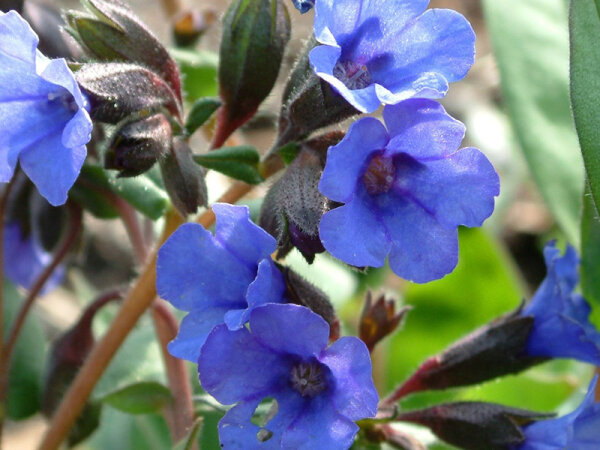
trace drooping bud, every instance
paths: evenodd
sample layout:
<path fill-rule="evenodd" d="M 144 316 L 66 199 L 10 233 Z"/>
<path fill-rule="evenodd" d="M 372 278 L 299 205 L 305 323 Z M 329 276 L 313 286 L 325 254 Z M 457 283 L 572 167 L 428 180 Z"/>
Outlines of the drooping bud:
<path fill-rule="evenodd" d="M 422 425 L 428 427 L 441 439 L 448 443 L 467 450 L 505 450 L 526 440 L 521 427 L 541 419 L 546 419 L 554 415 L 507 407 L 502 405 L 482 402 L 459 402 L 439 405 L 426 409 L 408 412 L 399 416 L 398 420 Z"/>
<path fill-rule="evenodd" d="M 213 148 L 219 148 L 231 133 L 252 117 L 272 89 L 277 78 L 285 49 L 290 36 L 290 22 L 287 10 L 281 0 L 234 0 L 223 18 L 223 34 L 221 40 L 219 70 L 218 78 L 221 98 L 224 104 L 219 113 L 217 129 L 213 141 Z"/>
<path fill-rule="evenodd" d="M 207 202 L 207 191 L 203 169 L 194 162 L 192 152 L 186 141 L 180 138 L 175 138 L 172 143 L 172 147 L 160 164 L 163 181 L 169 195 L 173 204 L 183 216 L 190 214 L 194 214 L 199 206 L 206 206 Z"/>
<path fill-rule="evenodd" d="M 279 118 L 279 128 L 277 142 L 277 146 L 280 147 L 292 141 L 297 141 L 308 136 L 312 132 L 329 125 L 338 123 L 360 112 L 353 107 L 327 83 L 316 75 L 310 65 L 308 54 L 317 43 L 313 36 L 309 41 L 302 55 L 295 66 L 284 90 L 282 105 Z"/>
<path fill-rule="evenodd" d="M 386 299 L 384 295 L 380 295 L 374 302 L 372 294 L 369 290 L 366 295 L 365 302 L 359 323 L 359 337 L 367 346 L 371 352 L 376 344 L 388 335 L 395 331 L 411 307 L 405 307 L 396 312 L 395 303 L 395 299 Z"/>
<path fill-rule="evenodd" d="M 161 43 L 131 10 L 124 4 L 117 0 L 82 0 L 90 13 L 83 13 L 71 11 L 66 15 L 69 26 L 68 30 L 81 45 L 93 56 L 103 61 L 116 61 L 137 63 L 149 68 L 157 74 L 169 85 L 179 101 L 181 101 L 181 84 L 178 66 Z"/>
<path fill-rule="evenodd" d="M 195 45 L 198 41 L 215 22 L 217 18 L 216 11 L 210 8 L 200 10 L 192 10 L 181 13 L 175 20 L 173 28 L 173 35 L 176 45 L 180 47 L 189 47 Z"/>
<path fill-rule="evenodd" d="M 287 296 L 291 302 L 309 308 L 315 313 L 321 316 L 330 326 L 330 339 L 335 340 L 339 337 L 340 331 L 340 324 L 333 307 L 327 295 L 321 290 L 288 267 L 278 265 L 283 274 L 287 289 Z"/>
<path fill-rule="evenodd" d="M 138 175 L 150 169 L 170 148 L 172 133 L 168 119 L 162 114 L 156 114 L 147 118 L 123 124 L 113 135 L 110 143 L 105 154 L 105 168 L 119 170 L 119 176 L 129 177 Z"/>
<path fill-rule="evenodd" d="M 95 120 L 108 123 L 115 124 L 135 113 L 147 115 L 162 108 L 166 108 L 176 117 L 181 119 L 180 104 L 175 94 L 169 85 L 157 74 L 139 65 L 120 63 L 94 63 L 84 65 L 76 74 L 77 81 L 90 102 L 91 110 L 90 115 Z"/>
<path fill-rule="evenodd" d="M 548 360 L 548 358 L 528 356 L 525 352 L 527 341 L 533 325 L 533 316 L 519 316 L 521 307 L 515 312 L 498 319 L 488 324 L 463 338 L 452 345 L 440 354 L 426 360 L 412 376 L 397 390 L 393 396 L 395 400 L 411 393 L 427 390 L 441 390 L 451 387 L 465 386 L 480 383 L 500 376 L 517 373 L 530 367 Z"/>

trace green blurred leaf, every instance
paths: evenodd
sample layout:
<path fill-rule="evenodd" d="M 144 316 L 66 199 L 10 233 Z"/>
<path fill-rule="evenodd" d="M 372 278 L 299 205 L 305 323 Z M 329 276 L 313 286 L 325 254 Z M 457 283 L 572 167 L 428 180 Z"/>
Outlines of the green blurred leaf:
<path fill-rule="evenodd" d="M 277 150 L 277 151 L 284 161 L 287 166 L 296 158 L 300 151 L 300 146 L 295 142 L 290 142 Z"/>
<path fill-rule="evenodd" d="M 145 414 L 157 412 L 172 401 L 172 396 L 170 390 L 166 387 L 159 383 L 153 382 L 140 382 L 126 386 L 106 395 L 102 400 L 105 403 L 124 412 L 131 414 Z"/>
<path fill-rule="evenodd" d="M 119 214 L 110 201 L 95 188 L 91 186 L 80 178 L 70 190 L 68 196 L 86 210 L 96 217 L 102 219 L 113 219 L 119 217 Z M 82 174 L 86 169 L 86 165 L 82 170 Z M 85 177 L 84 173 L 81 177 Z"/>
<path fill-rule="evenodd" d="M 170 53 L 179 66 L 183 77 L 183 88 L 186 101 L 193 103 L 197 100 L 203 97 L 212 97 L 216 96 L 218 92 L 217 78 L 218 54 L 204 50 L 171 49 Z"/>
<path fill-rule="evenodd" d="M 46 347 L 45 338 L 38 320 L 35 314 L 29 314 L 22 329 L 14 350 L 8 383 L 7 402 L 7 416 L 13 420 L 19 420 L 27 418 L 40 410 L 42 384 Z M 4 337 L 6 339 L 12 323 L 18 312 L 23 300 L 16 288 L 9 280 L 5 279 L 3 286 L 3 315 Z"/>
<path fill-rule="evenodd" d="M 129 203 L 137 210 L 151 219 L 156 220 L 160 218 L 166 211 L 170 203 L 167 193 L 153 181 L 150 177 L 145 174 L 130 178 L 118 178 L 117 173 L 113 171 L 107 171 L 98 166 L 86 165 L 82 169 L 81 173 L 85 180 L 85 186 L 90 186 L 90 189 L 106 189 L 121 197 Z"/>
<path fill-rule="evenodd" d="M 583 158 L 587 173 L 591 192 L 596 209 L 600 208 L 600 129 L 598 125 L 600 115 L 600 0 L 572 0 L 569 21 L 571 49 L 570 57 L 571 91 L 571 97 L 574 116 Z"/>
<path fill-rule="evenodd" d="M 510 118 L 534 179 L 551 211 L 569 240 L 575 244 L 579 243 L 579 218 L 583 185 L 583 167 L 570 110 L 568 82 L 568 59 L 567 12 L 564 0 L 483 0 L 484 10 L 500 72 L 502 88 Z"/>
<path fill-rule="evenodd" d="M 215 170 L 231 177 L 245 182 L 249 184 L 259 184 L 264 180 L 258 169 L 258 165 L 260 158 L 258 151 L 253 146 L 245 146 L 225 147 L 202 154 L 195 154 L 194 157 L 195 162 L 209 169 Z"/>
<path fill-rule="evenodd" d="M 594 206 L 592 196 L 587 188 L 584 197 L 584 206 L 581 227 L 582 242 L 581 251 L 581 286 L 584 297 L 592 304 L 593 308 L 592 319 L 598 325 L 600 325 L 600 218 Z"/>
<path fill-rule="evenodd" d="M 185 126 L 187 135 L 190 136 L 209 119 L 216 110 L 221 106 L 222 102 L 217 98 L 208 97 L 198 99 L 192 106 L 188 115 Z"/>
<path fill-rule="evenodd" d="M 425 284 L 409 284 L 405 293 L 406 303 L 415 306 L 407 315 L 403 329 L 396 334 L 388 347 L 387 387 L 390 391 L 394 386 L 404 380 L 427 357 L 434 355 L 459 338 L 492 319 L 516 307 L 522 299 L 521 289 L 511 262 L 499 245 L 481 229 L 471 229 L 461 228 L 459 262 L 454 272 L 440 280 Z M 452 394 L 442 393 L 434 393 L 425 395 L 415 406 L 421 406 L 427 402 L 428 396 L 446 398 Z"/>

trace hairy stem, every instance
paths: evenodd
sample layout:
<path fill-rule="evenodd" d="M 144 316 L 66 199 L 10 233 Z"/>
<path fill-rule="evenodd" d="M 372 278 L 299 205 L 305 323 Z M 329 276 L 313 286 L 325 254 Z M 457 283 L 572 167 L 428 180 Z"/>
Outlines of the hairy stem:
<path fill-rule="evenodd" d="M 168 408 L 167 420 L 174 442 L 184 439 L 194 422 L 194 413 L 192 399 L 192 390 L 190 384 L 185 361 L 174 357 L 168 351 L 167 346 L 170 341 L 174 339 L 178 331 L 178 322 L 163 300 L 157 299 L 154 305 L 152 313 L 155 329 L 160 342 L 161 351 L 165 365 L 169 386 L 173 395 L 173 401 Z"/>

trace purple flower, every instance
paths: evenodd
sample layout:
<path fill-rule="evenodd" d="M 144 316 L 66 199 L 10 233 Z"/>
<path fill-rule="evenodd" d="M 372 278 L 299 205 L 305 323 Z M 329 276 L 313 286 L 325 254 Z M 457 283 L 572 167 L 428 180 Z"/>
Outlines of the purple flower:
<path fill-rule="evenodd" d="M 202 346 L 211 330 L 217 325 L 225 323 L 230 330 L 240 329 L 247 321 L 251 310 L 261 304 L 282 302 L 285 290 L 284 278 L 269 256 L 276 250 L 276 240 L 251 221 L 247 207 L 224 204 L 214 204 L 213 209 L 216 216 L 215 235 L 198 224 L 184 224 L 167 240 L 158 253 L 157 268 L 157 293 L 177 308 L 190 313 L 182 321 L 178 336 L 169 344 L 169 350 L 174 356 L 196 362 Z"/>
<path fill-rule="evenodd" d="M 448 89 L 448 83 L 463 79 L 474 61 L 474 32 L 465 18 L 457 12 L 443 9 L 425 10 L 430 0 L 319 0 L 315 7 L 314 33 L 317 41 L 322 44 L 311 51 L 310 61 L 317 75 L 332 85 L 352 106 L 363 112 L 373 112 L 382 104 L 395 104 L 410 98 L 439 98 L 444 96 Z"/>
<path fill-rule="evenodd" d="M 298 10 L 303 14 L 307 12 L 311 9 L 312 9 L 315 4 L 315 0 L 293 0 L 294 5 L 296 8 Z"/>
<path fill-rule="evenodd" d="M 343 140 L 329 149 L 326 164 L 318 189 L 329 199 L 346 204 L 325 214 L 321 219 L 319 233 L 324 247 L 334 256 L 351 265 L 381 267 L 389 253 L 389 263 L 395 273 L 406 279 L 421 283 L 440 278 L 454 269 L 458 258 L 457 226 L 462 225 L 470 227 L 480 226 L 494 209 L 494 198 L 499 192 L 499 178 L 490 162 L 479 150 L 472 148 L 457 150 L 463 138 L 465 129 L 461 123 L 451 118 L 437 102 L 423 99 L 412 99 L 384 109 L 383 114 L 387 127 L 374 118 L 364 118 L 354 123 Z"/>
<path fill-rule="evenodd" d="M 577 267 L 578 263 L 578 257 L 574 247 L 568 246 L 564 255 L 560 257 L 560 252 L 552 241 L 543 249 L 548 272 L 544 280 L 531 300 L 524 308 L 520 315 L 534 317 L 534 324 L 528 339 L 526 351 L 527 355 L 560 358 L 571 358 L 595 364 L 600 366 L 600 333 L 589 320 L 590 306 L 582 296 L 574 292 L 578 279 Z"/>
<path fill-rule="evenodd" d="M 13 222 L 5 225 L 3 233 L 3 254 L 2 252 L 4 273 L 7 278 L 15 284 L 25 288 L 30 289 L 46 267 L 50 264 L 52 258 L 50 254 L 44 250 L 33 234 L 25 236 L 17 222 Z M 59 266 L 54 272 L 45 284 L 41 292 L 43 294 L 54 288 L 63 280 L 65 271 L 63 266 Z"/>
<path fill-rule="evenodd" d="M 92 123 L 85 107 L 86 103 L 75 80 L 64 59 L 49 60 L 37 50 L 38 38 L 28 24 L 14 10 L 7 13 L 0 12 L 0 110 L 0 182 L 8 182 L 12 177 L 18 162 L 42 195 L 53 205 L 65 204 L 68 191 L 76 180 L 86 155 L 85 144 L 90 140 Z"/>
<path fill-rule="evenodd" d="M 526 426 L 522 429 L 526 440 L 522 445 L 512 447 L 516 450 L 558 450 L 562 449 L 585 450 L 597 450 L 600 446 L 600 403 L 594 403 L 594 395 L 598 376 L 595 376 L 581 405 L 573 412 L 565 416 L 555 419 L 543 420 Z"/>
<path fill-rule="evenodd" d="M 199 378 L 204 389 L 223 404 L 236 404 L 219 423 L 221 447 L 229 449 L 346 449 L 351 446 L 358 427 L 353 421 L 376 415 L 378 396 L 373 383 L 369 353 L 364 343 L 355 337 L 343 337 L 327 348 L 329 327 L 321 317 L 302 306 L 269 304 L 255 309 L 250 316 L 249 327 L 231 331 L 225 326 L 216 327 L 206 341 L 199 359 Z M 259 403 L 266 398 L 276 399 L 278 411 L 262 428 L 250 420 Z"/>

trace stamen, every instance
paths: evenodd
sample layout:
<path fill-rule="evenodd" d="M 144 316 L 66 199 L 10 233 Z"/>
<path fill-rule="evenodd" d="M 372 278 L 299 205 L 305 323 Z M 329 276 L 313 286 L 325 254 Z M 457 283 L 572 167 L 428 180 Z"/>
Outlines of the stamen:
<path fill-rule="evenodd" d="M 389 191 L 394 183 L 396 168 L 392 158 L 381 155 L 376 155 L 370 162 L 363 176 L 363 181 L 369 194 L 374 195 L 385 193 Z"/>
<path fill-rule="evenodd" d="M 350 89 L 361 89 L 366 87 L 372 83 L 370 74 L 366 65 L 358 64 L 352 61 L 338 61 L 333 70 L 333 75 L 345 84 Z"/>
<path fill-rule="evenodd" d="M 290 380 L 293 388 L 305 397 L 313 397 L 323 391 L 327 388 L 327 383 L 324 368 L 320 362 L 316 361 L 302 362 L 297 364 L 291 369 Z"/>

